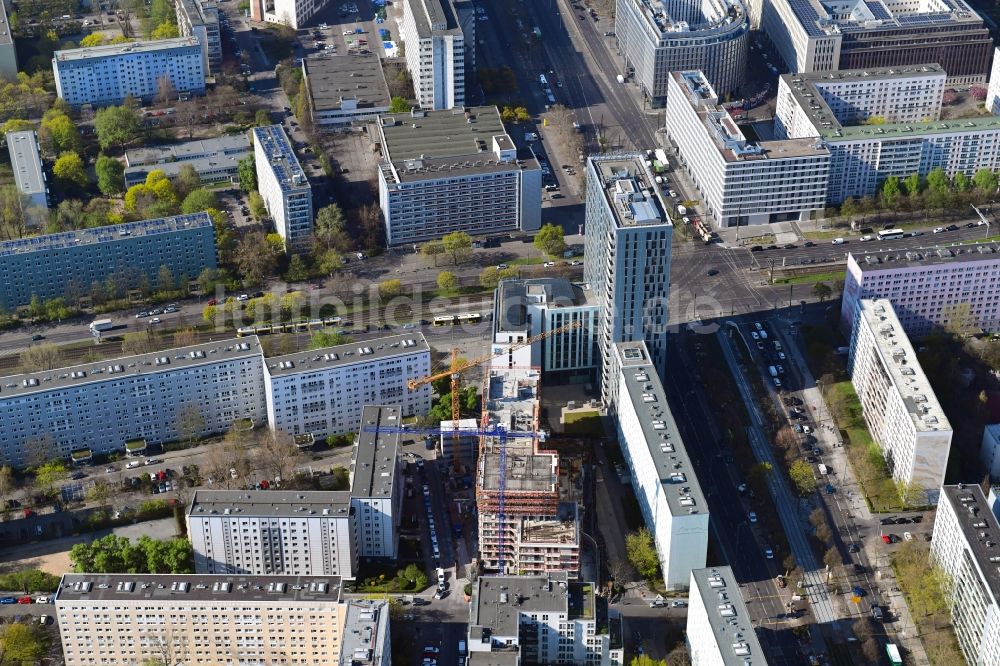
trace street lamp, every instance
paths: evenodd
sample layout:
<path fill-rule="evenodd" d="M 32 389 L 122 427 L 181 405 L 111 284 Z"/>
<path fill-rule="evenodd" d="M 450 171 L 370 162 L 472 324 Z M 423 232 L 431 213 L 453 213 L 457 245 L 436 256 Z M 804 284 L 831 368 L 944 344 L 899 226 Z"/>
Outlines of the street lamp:
<path fill-rule="evenodd" d="M 984 236 L 984 240 L 989 237 L 991 223 L 981 211 L 977 206 L 969 204 L 972 208 L 977 214 L 982 222 L 986 227 L 986 233 Z"/>

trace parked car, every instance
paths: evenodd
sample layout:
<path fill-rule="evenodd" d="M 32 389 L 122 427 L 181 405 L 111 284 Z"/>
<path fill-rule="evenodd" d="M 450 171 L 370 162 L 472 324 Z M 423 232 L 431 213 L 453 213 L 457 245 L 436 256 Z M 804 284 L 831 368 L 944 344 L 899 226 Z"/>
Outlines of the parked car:
<path fill-rule="evenodd" d="M 0 604 L 16 604 L 17 602 L 17 598 L 15 597 L 2 597 L 4 598 L 0 598 Z"/>

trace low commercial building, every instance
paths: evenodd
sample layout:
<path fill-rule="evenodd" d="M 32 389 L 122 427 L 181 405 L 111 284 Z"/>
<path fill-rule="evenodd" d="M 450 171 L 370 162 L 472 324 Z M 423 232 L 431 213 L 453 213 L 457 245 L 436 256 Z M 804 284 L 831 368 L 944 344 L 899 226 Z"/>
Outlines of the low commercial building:
<path fill-rule="evenodd" d="M 342 600 L 342 581 L 336 576 L 258 576 L 107 574 L 70 574 L 63 576 L 53 601 L 66 666 L 90 666 L 95 663 L 140 664 L 153 660 L 190 664 L 277 663 L 293 664 L 388 666 L 391 662 L 388 604 L 383 601 Z"/>
<path fill-rule="evenodd" d="M 859 398 L 865 420 L 872 435 L 885 457 L 889 473 L 895 481 L 922 492 L 928 504 L 936 503 L 947 465 L 953 431 L 917 359 L 916 354 L 889 300 L 861 299 L 854 314 L 855 320 L 850 344 L 848 368 L 854 388 Z"/>
<path fill-rule="evenodd" d="M 371 121 L 388 112 L 391 99 L 380 58 L 374 54 L 337 56 L 330 58 L 307 58 L 303 60 L 303 73 L 308 87 L 312 122 L 316 125 L 336 127 L 358 122 Z"/>
<path fill-rule="evenodd" d="M 728 565 L 694 570 L 690 572 L 690 591 L 686 630 L 686 641 L 693 666 L 767 666 L 767 660 L 754 630 L 753 620 L 747 608 L 738 583 L 732 570 Z"/>
<path fill-rule="evenodd" d="M 4 79 L 12 82 L 17 79 L 17 74 L 19 70 L 16 55 L 16 49 L 14 44 L 12 32 L 7 15 L 7 9 L 4 3 L 0 3 L 0 79 Z"/>
<path fill-rule="evenodd" d="M 255 162 L 259 192 L 275 225 L 275 230 L 285 242 L 286 252 L 307 247 L 311 238 L 314 216 L 311 185 L 295 154 L 291 144 L 281 125 L 271 125 L 253 128 Z"/>
<path fill-rule="evenodd" d="M 57 95 L 73 106 L 90 105 L 99 106 L 120 104 L 128 96 L 147 102 L 152 100 L 160 93 L 161 83 L 165 76 L 175 93 L 203 94 L 205 90 L 205 74 L 203 50 L 197 37 L 190 36 L 144 42 L 132 42 L 56 51 L 52 59 Z"/>
<path fill-rule="evenodd" d="M 329 0 L 250 0 L 250 18 L 255 21 L 287 26 L 296 30 L 301 29 L 328 6 L 332 4 Z"/>
<path fill-rule="evenodd" d="M 1000 558 L 1000 524 L 989 506 L 981 488 L 977 485 L 958 484 L 943 486 L 934 522 L 931 550 L 931 560 L 946 576 L 949 584 L 945 588 L 956 638 L 967 664 L 1000 664 L 1000 574 L 996 565 Z"/>
<path fill-rule="evenodd" d="M 0 306 L 10 309 L 30 303 L 34 295 L 43 300 L 62 296 L 73 302 L 89 292 L 94 282 L 105 286 L 111 279 L 121 291 L 138 287 L 144 278 L 155 288 L 161 267 L 166 266 L 176 281 L 183 276 L 194 279 L 206 268 L 214 268 L 216 264 L 214 227 L 207 213 L 198 213 L 24 238 L 0 243 Z"/>
<path fill-rule="evenodd" d="M 990 332 L 1000 331 L 1000 288 L 996 281 L 1000 266 L 1000 247 L 993 242 L 973 245 L 923 248 L 904 251 L 878 249 L 849 253 L 841 306 L 841 324 L 848 336 L 855 319 L 855 313 L 862 299 L 889 299 L 906 334 L 912 338 L 921 338 L 945 326 Z"/>
<path fill-rule="evenodd" d="M 10 157 L 15 183 L 20 194 L 25 198 L 27 206 L 48 209 L 49 205 L 47 179 L 43 166 L 37 134 L 32 130 L 9 132 L 5 136 Z"/>
<path fill-rule="evenodd" d="M 647 528 L 653 536 L 666 590 L 683 590 L 689 585 L 693 570 L 706 566 L 709 523 L 708 505 L 670 409 L 664 389 L 644 342 L 618 343 L 613 347 L 617 389 L 613 404 L 620 446 L 630 472 L 632 484 Z"/>
<path fill-rule="evenodd" d="M 421 107 L 434 110 L 460 108 L 465 105 L 466 66 L 466 49 L 475 50 L 474 21 L 461 21 L 455 0 L 403 0 L 403 13 L 400 25 L 400 36 L 405 45 L 405 55 L 408 69 L 411 75 L 417 100 Z M 471 29 L 474 34 L 465 35 L 462 28 Z"/>
<path fill-rule="evenodd" d="M 431 387 L 427 384 L 412 391 L 407 388 L 408 381 L 432 374 L 430 348 L 424 336 L 417 332 L 268 358 L 264 367 L 268 409 L 267 417 L 271 427 L 295 436 L 311 436 L 318 441 L 329 435 L 358 431 L 362 423 L 362 413 L 366 405 L 389 404 L 399 405 L 404 416 L 424 416 L 431 407 Z"/>
<path fill-rule="evenodd" d="M 564 573 L 552 573 L 545 575 L 497 576 L 480 576 L 474 584 L 469 613 L 468 646 L 470 665 L 523 664 L 572 664 L 582 666 L 621 666 L 623 662 L 623 648 L 621 638 L 621 620 L 615 611 L 609 611 L 607 601 L 595 593 L 596 583 L 574 582 Z"/>
<path fill-rule="evenodd" d="M 145 182 L 147 175 L 154 170 L 162 170 L 169 179 L 177 176 L 183 166 L 189 165 L 195 169 L 203 183 L 238 182 L 238 165 L 241 160 L 251 155 L 253 151 L 247 134 L 235 134 L 221 137 L 191 141 L 167 146 L 151 146 L 126 151 L 125 156 L 126 167 L 124 173 L 127 187 Z"/>
<path fill-rule="evenodd" d="M 990 424 L 985 426 L 980 450 L 981 460 L 991 479 L 996 481 L 1000 480 L 1000 423 Z"/>
<path fill-rule="evenodd" d="M 385 218 L 387 245 L 393 246 L 435 239 L 452 232 L 462 231 L 475 236 L 514 231 L 534 232 L 541 227 L 541 168 L 530 150 L 520 154 L 506 132 L 497 107 L 473 107 L 468 109 L 433 111 L 413 110 L 409 113 L 383 116 L 379 125 L 379 137 L 383 158 L 379 164 L 379 203 Z"/>
<path fill-rule="evenodd" d="M 192 36 L 198 39 L 203 51 L 204 70 L 206 74 L 221 72 L 222 60 L 222 49 L 218 9 L 216 4 L 211 0 L 176 0 L 175 4 L 177 23 L 180 35 L 185 37 Z"/>
<path fill-rule="evenodd" d="M 742 225 L 754 225 L 793 220 L 805 221 L 826 207 L 831 151 L 817 138 L 801 138 L 758 140 L 749 138 L 725 108 L 720 105 L 718 94 L 701 71 L 670 72 L 668 83 L 666 130 L 677 149 L 679 158 L 697 189 L 704 207 L 720 228 Z"/>

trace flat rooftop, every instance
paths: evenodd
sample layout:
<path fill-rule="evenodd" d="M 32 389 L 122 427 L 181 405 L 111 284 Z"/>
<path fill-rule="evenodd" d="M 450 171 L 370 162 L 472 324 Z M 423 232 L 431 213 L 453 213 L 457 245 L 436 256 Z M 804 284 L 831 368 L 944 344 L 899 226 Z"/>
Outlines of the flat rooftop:
<path fill-rule="evenodd" d="M 33 130 L 15 132 L 8 132 L 6 136 L 15 181 L 19 191 L 26 195 L 42 194 L 46 192 L 46 184 L 42 166 L 42 161 L 39 151 L 37 136 Z"/>
<path fill-rule="evenodd" d="M 699 512 L 708 514 L 708 506 L 692 463 L 671 412 L 665 392 L 655 367 L 649 357 L 645 342 L 616 343 L 617 352 L 622 362 L 621 377 L 642 427 L 642 432 L 649 451 L 649 455 L 657 471 L 663 493 L 672 515 L 679 516 Z"/>
<path fill-rule="evenodd" d="M 108 44 L 97 46 L 55 51 L 53 60 L 60 62 L 82 61 L 91 59 L 156 52 L 180 48 L 196 47 L 200 54 L 201 47 L 197 38 L 193 36 L 158 40 L 140 41 L 118 44 Z"/>
<path fill-rule="evenodd" d="M 200 174 L 207 174 L 224 170 L 236 172 L 241 159 L 251 154 L 249 150 L 245 153 L 233 154 L 221 154 L 214 156 L 202 157 L 158 164 L 149 164 L 127 167 L 124 171 L 127 183 L 139 178 L 144 179 L 151 171 L 160 170 L 169 178 L 176 176 L 186 164 L 191 166 Z"/>
<path fill-rule="evenodd" d="M 401 408 L 381 406 L 364 406 L 362 416 L 362 424 L 355 447 L 351 468 L 352 474 L 351 496 L 362 498 L 380 498 L 391 497 L 394 477 L 396 472 L 399 446 L 399 429 L 402 425 Z"/>
<path fill-rule="evenodd" d="M 459 108 L 444 110 L 414 110 L 408 113 L 388 114 L 381 118 L 382 151 L 387 161 L 399 163 L 405 160 L 444 158 L 475 157 L 481 160 L 493 159 L 492 142 L 494 136 L 508 136 L 496 106 L 482 106 L 465 109 Z"/>
<path fill-rule="evenodd" d="M 866 325 L 873 333 L 890 380 L 902 397 L 917 432 L 949 431 L 951 426 L 917 358 L 916 353 L 889 299 L 860 299 L 859 304 L 859 314 Z"/>
<path fill-rule="evenodd" d="M 695 589 L 702 599 L 708 618 L 708 623 L 712 631 L 724 665 L 729 666 L 745 666 L 751 662 L 754 666 L 766 666 L 767 661 L 754 630 L 751 617 L 748 611 L 733 572 L 728 565 L 692 570 L 693 594 Z"/>
<path fill-rule="evenodd" d="M 531 369 L 491 369 L 485 381 L 485 393 L 484 410 L 487 414 L 488 426 L 493 427 L 502 427 L 509 432 L 521 432 L 528 433 L 537 431 L 537 411 L 540 398 L 539 392 L 541 381 L 541 374 L 539 370 Z M 530 441 L 523 437 L 518 440 Z"/>
<path fill-rule="evenodd" d="M 349 516 L 351 493 L 346 491 L 220 490 L 197 489 L 194 494 L 187 512 L 189 516 L 200 517 L 229 515 L 235 517 L 281 517 L 296 518 L 330 516 L 334 518 Z"/>
<path fill-rule="evenodd" d="M 499 310 L 495 319 L 495 325 L 498 331 L 522 331 L 528 328 L 528 306 L 532 304 L 543 305 L 547 308 L 555 309 L 592 304 L 596 305 L 592 292 L 583 285 L 575 284 L 564 278 L 538 278 L 536 279 L 513 279 L 503 280 L 499 283 L 495 296 L 496 304 Z"/>
<path fill-rule="evenodd" d="M 662 199 L 655 186 L 653 174 L 644 162 L 644 158 L 638 154 L 632 154 L 628 156 L 591 157 L 590 161 L 604 186 L 603 190 L 607 204 L 614 213 L 615 223 L 620 227 L 663 225 L 673 226 L 667 211 L 669 208 Z"/>
<path fill-rule="evenodd" d="M 389 622 L 389 606 L 388 601 L 351 599 L 347 603 L 345 630 L 342 634 L 342 662 L 357 666 L 381 664 L 383 652 L 389 648 L 384 639 L 389 635 L 388 630 L 379 630 Z M 350 655 L 349 661 L 346 655 Z"/>
<path fill-rule="evenodd" d="M 430 353 L 430 348 L 423 334 L 418 331 L 406 334 L 390 336 L 313 350 L 309 350 L 268 358 L 265 363 L 271 377 L 275 377 L 312 372 L 361 363 L 368 363 L 383 359 L 423 352 Z"/>
<path fill-rule="evenodd" d="M 413 16 L 419 38 L 426 39 L 437 35 L 456 34 L 461 35 L 462 31 L 458 24 L 455 10 L 449 0 L 403 0 L 407 3 L 410 12 Z"/>
<path fill-rule="evenodd" d="M 428 180 L 446 179 L 458 176 L 481 175 L 524 171 L 529 170 L 541 170 L 537 160 L 529 148 L 518 152 L 516 160 L 505 161 L 498 159 L 494 153 L 489 151 L 472 155 L 452 157 L 413 159 L 392 163 L 384 162 L 378 166 L 386 175 L 386 179 L 389 184 L 418 182 Z"/>
<path fill-rule="evenodd" d="M 174 216 L 72 231 L 24 238 L 15 240 L 0 242 L 0 257 L 18 254 L 23 254 L 73 248 L 85 245 L 126 240 L 131 238 L 154 236 L 160 234 L 200 228 L 213 228 L 213 223 L 206 211 L 193 214 Z"/>
<path fill-rule="evenodd" d="M 991 509 L 988 501 L 981 488 L 975 484 L 942 485 L 942 494 L 953 507 L 965 540 L 983 575 L 983 581 L 987 586 L 994 602 L 1000 601 L 1000 568 L 994 558 L 1000 557 L 1000 524 Z"/>
<path fill-rule="evenodd" d="M 0 45 L 5 45 L 12 44 L 13 42 L 12 32 L 9 23 L 5 3 L 0 2 Z"/>
<path fill-rule="evenodd" d="M 850 251 L 849 262 L 852 258 L 864 272 L 891 271 L 907 268 L 925 267 L 929 268 L 942 265 L 959 263 L 1000 262 L 1000 244 L 992 243 L 978 243 L 974 244 L 939 246 L 901 250 Z"/>
<path fill-rule="evenodd" d="M 506 484 L 505 488 L 507 493 L 557 493 L 558 475 L 558 455 L 554 453 L 546 453 L 536 452 L 508 443 L 506 457 Z M 499 491 L 500 468 L 500 453 L 483 453 L 480 465 L 481 471 L 478 486 L 487 491 Z"/>
<path fill-rule="evenodd" d="M 31 373 L 11 375 L 0 377 L 0 401 L 34 394 L 104 382 L 116 381 L 138 376 L 167 372 L 178 372 L 190 368 L 241 358 L 262 356 L 261 347 L 257 336 L 249 336 L 144 354 L 82 364 Z"/>
<path fill-rule="evenodd" d="M 282 191 L 287 192 L 310 190 L 310 184 L 281 125 L 271 125 L 253 128 L 254 140 L 270 160 L 266 163 L 274 173 L 281 187 Z M 258 162 L 257 169 L 261 166 Z"/>
<path fill-rule="evenodd" d="M 245 603 L 281 604 L 286 603 L 339 603 L 342 591 L 341 578 L 337 576 L 278 576 L 171 574 L 67 574 L 62 577 L 56 596 L 56 604 L 88 602 L 129 602 L 138 603 L 154 601 Z"/>
<path fill-rule="evenodd" d="M 303 60 L 303 69 L 308 85 L 311 107 L 314 113 L 342 110 L 347 100 L 347 108 L 367 109 L 388 108 L 391 100 L 380 58 L 374 54 L 367 55 L 346 55 L 315 59 L 309 58 Z"/>
<path fill-rule="evenodd" d="M 886 2 L 879 0 L 850 0 L 846 2 L 828 3 L 829 7 L 819 0 L 793 0 L 788 3 L 792 11 L 808 35 L 812 37 L 848 32 L 894 30 L 913 30 L 918 31 L 949 23 L 970 22 L 982 24 L 982 19 L 962 0 L 925 0 L 920 3 L 920 11 L 902 12 L 893 13 Z"/>
<path fill-rule="evenodd" d="M 240 133 L 215 138 L 203 139 L 168 145 L 152 146 L 128 150 L 125 155 L 127 167 L 147 165 L 167 166 L 171 163 L 225 155 L 237 155 L 244 156 L 253 151 L 248 134 Z"/>
<path fill-rule="evenodd" d="M 479 577 L 473 587 L 473 599 L 470 605 L 470 627 L 487 628 L 493 637 L 518 637 L 521 613 L 569 613 L 570 584 L 566 572 L 554 572 L 544 576 L 502 576 L 484 575 Z"/>
<path fill-rule="evenodd" d="M 480 652 L 470 652 L 468 659 L 468 666 L 519 666 L 520 662 L 520 653 L 519 649 L 504 651 Z"/>
<path fill-rule="evenodd" d="M 672 5 L 689 3 L 673 3 L 662 0 L 632 0 L 632 4 L 638 7 L 644 19 L 650 27 L 651 32 L 659 33 L 659 38 L 665 42 L 680 40 L 702 39 L 717 32 L 722 32 L 746 20 L 746 11 L 742 3 L 731 0 L 721 0 L 717 2 L 694 3 L 698 8 L 696 20 L 689 20 L 691 12 L 685 12 L 682 17 L 671 16 Z"/>

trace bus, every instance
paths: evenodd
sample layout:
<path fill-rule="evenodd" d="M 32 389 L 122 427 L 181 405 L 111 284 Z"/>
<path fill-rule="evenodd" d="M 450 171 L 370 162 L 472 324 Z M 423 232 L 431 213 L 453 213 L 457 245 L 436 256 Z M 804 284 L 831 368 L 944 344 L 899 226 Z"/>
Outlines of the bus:
<path fill-rule="evenodd" d="M 886 644 L 886 651 L 889 661 L 892 666 L 901 666 L 904 664 L 897 646 L 892 643 Z"/>
<path fill-rule="evenodd" d="M 438 316 L 435 316 L 433 322 L 433 326 L 438 327 L 448 326 L 452 326 L 456 324 L 457 318 L 453 315 L 442 315 Z"/>
<path fill-rule="evenodd" d="M 907 233 L 900 229 L 887 229 L 889 230 L 878 231 L 878 238 L 880 241 L 885 240 L 890 240 L 894 239 L 903 238 Z"/>
<path fill-rule="evenodd" d="M 474 324 L 482 322 L 482 317 L 481 313 L 463 313 L 458 315 L 457 316 L 457 323 L 462 324 Z"/>
<path fill-rule="evenodd" d="M 297 322 L 269 323 L 241 327 L 237 328 L 237 337 L 246 337 L 244 336 L 303 332 L 312 331 L 324 328 L 338 326 L 344 323 L 341 317 L 328 317 L 323 319 L 305 320 Z"/>

